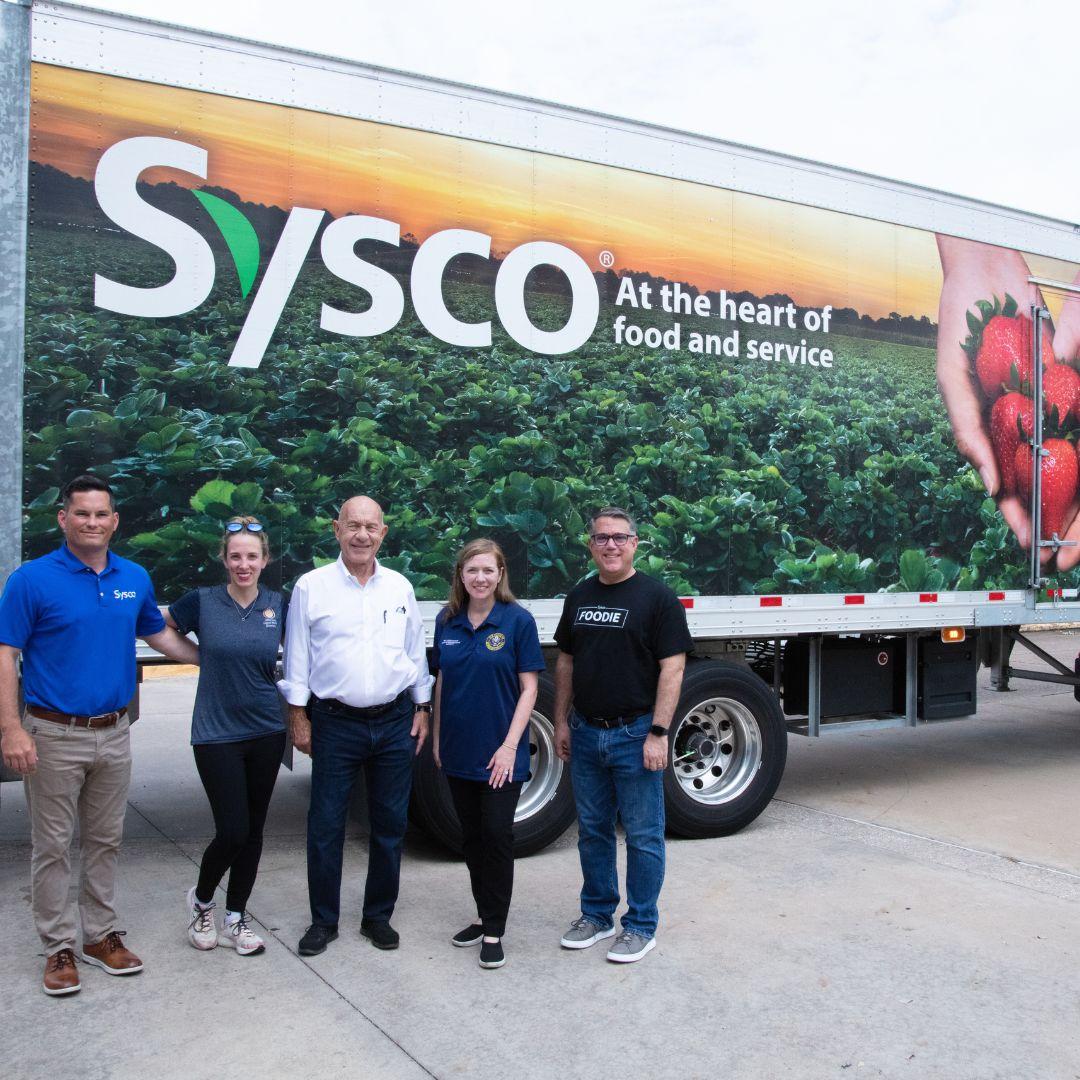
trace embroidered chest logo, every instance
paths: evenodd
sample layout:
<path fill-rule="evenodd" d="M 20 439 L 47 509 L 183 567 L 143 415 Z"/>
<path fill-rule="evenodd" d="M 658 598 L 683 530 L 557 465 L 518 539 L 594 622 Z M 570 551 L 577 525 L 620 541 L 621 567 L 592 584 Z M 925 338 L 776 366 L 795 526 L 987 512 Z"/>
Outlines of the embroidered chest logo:
<path fill-rule="evenodd" d="M 502 649 L 506 642 L 505 634 L 496 632 L 489 635 L 485 641 L 485 647 L 490 651 L 494 652 Z"/>
<path fill-rule="evenodd" d="M 275 610 L 271 607 L 268 607 L 261 612 L 264 622 L 264 627 L 269 628 L 273 628 L 277 626 L 277 618 Z"/>

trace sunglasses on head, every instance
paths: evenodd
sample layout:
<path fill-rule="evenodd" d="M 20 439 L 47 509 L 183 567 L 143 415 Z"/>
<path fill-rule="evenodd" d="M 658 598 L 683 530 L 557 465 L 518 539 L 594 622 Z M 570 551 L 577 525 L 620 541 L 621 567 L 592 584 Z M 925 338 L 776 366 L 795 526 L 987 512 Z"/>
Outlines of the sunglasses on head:
<path fill-rule="evenodd" d="M 225 527 L 226 532 L 235 534 L 245 530 L 254 533 L 258 533 L 264 531 L 264 526 L 258 522 L 237 522 L 228 522 Z"/>

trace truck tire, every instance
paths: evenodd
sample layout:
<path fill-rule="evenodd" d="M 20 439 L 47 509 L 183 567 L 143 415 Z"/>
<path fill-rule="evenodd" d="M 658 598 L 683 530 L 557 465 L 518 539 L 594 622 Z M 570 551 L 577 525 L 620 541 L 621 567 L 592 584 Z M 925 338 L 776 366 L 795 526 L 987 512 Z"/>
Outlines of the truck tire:
<path fill-rule="evenodd" d="M 787 733 L 783 714 L 772 690 L 759 676 L 744 668 L 718 661 L 691 661 L 687 667 L 669 738 L 669 764 L 663 776 L 668 829 L 675 835 L 694 839 L 727 835 L 738 831 L 755 819 L 769 803 L 780 781 L 786 763 Z"/>
<path fill-rule="evenodd" d="M 551 678 L 541 672 L 538 695 L 527 736 L 530 742 L 530 774 L 521 791 L 514 826 L 514 852 L 516 856 L 525 856 L 541 850 L 562 835 L 576 816 L 569 771 L 555 754 L 552 716 L 554 712 L 554 688 Z M 414 823 L 442 844 L 457 853 L 461 853 L 461 830 L 445 775 L 436 767 L 429 742 L 418 758 L 415 766 L 410 816 Z"/>

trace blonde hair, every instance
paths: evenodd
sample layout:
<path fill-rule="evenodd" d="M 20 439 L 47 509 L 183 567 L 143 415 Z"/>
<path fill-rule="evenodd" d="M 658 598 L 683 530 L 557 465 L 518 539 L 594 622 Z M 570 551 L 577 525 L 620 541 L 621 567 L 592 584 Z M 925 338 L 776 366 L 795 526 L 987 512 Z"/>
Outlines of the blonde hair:
<path fill-rule="evenodd" d="M 223 534 L 219 550 L 219 559 L 224 560 L 227 554 L 229 542 L 232 538 L 243 535 L 255 536 L 259 541 L 263 556 L 269 560 L 270 556 L 269 542 L 265 525 L 260 531 L 254 532 L 244 529 L 232 533 L 226 529 Z M 262 524 L 255 516 L 236 516 L 229 519 L 225 524 L 238 524 L 242 525 L 255 524 Z"/>
<path fill-rule="evenodd" d="M 510 587 L 505 557 L 502 548 L 494 541 L 487 538 L 478 538 L 467 543 L 461 550 L 456 558 L 447 605 L 447 609 L 450 615 L 455 615 L 469 602 L 462 578 L 463 567 L 469 560 L 478 555 L 493 555 L 501 575 L 495 589 L 495 600 L 502 603 L 512 603 L 515 599 Z"/>

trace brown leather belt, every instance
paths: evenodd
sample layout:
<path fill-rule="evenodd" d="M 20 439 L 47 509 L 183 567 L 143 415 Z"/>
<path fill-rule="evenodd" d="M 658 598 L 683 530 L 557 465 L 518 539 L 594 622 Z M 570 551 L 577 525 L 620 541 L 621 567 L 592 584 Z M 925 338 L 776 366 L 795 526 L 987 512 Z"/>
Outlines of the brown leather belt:
<path fill-rule="evenodd" d="M 126 707 L 114 712 L 89 716 L 82 716 L 59 713 L 36 706 L 27 706 L 27 712 L 34 717 L 79 728 L 98 729 L 114 726 L 126 715 L 127 711 Z"/>

